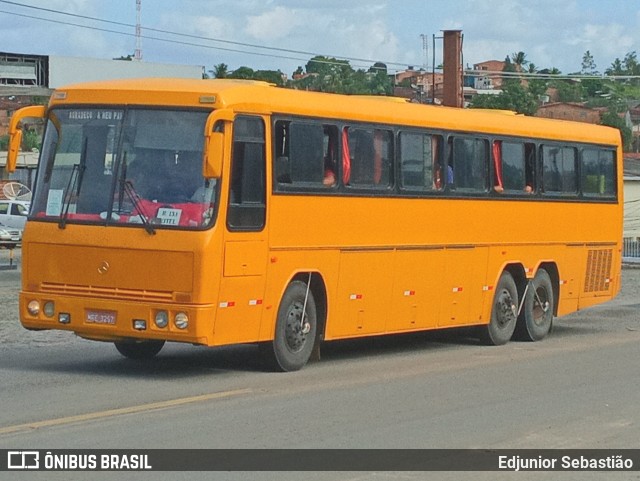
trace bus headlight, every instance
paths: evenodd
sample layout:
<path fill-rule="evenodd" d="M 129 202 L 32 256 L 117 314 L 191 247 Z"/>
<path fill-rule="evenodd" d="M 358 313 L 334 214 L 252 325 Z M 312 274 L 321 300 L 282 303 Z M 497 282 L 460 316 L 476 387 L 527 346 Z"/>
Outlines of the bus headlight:
<path fill-rule="evenodd" d="M 186 329 L 188 326 L 189 321 L 188 318 L 187 314 L 182 312 L 180 312 L 176 314 L 174 321 L 175 326 L 179 329 Z"/>
<path fill-rule="evenodd" d="M 167 311 L 158 311 L 155 316 L 155 323 L 158 328 L 165 328 L 168 324 L 169 320 Z"/>
<path fill-rule="evenodd" d="M 34 316 L 38 316 L 40 312 L 40 305 L 39 301 L 35 300 L 31 300 L 28 304 L 27 306 L 27 310 L 30 315 Z"/>
<path fill-rule="evenodd" d="M 43 311 L 46 317 L 53 317 L 55 312 L 55 305 L 53 301 L 46 301 L 43 307 Z"/>

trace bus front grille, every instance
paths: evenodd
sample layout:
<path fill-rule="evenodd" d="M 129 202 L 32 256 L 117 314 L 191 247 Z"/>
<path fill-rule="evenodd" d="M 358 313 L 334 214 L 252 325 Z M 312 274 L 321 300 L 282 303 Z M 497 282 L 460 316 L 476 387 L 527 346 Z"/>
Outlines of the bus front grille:
<path fill-rule="evenodd" d="M 131 300 L 144 300 L 167 301 L 173 300 L 173 293 L 164 291 L 153 291 L 147 290 L 94 286 L 48 283 L 44 282 L 40 286 L 41 291 L 46 293 L 87 296 L 102 298 L 124 299 Z"/>

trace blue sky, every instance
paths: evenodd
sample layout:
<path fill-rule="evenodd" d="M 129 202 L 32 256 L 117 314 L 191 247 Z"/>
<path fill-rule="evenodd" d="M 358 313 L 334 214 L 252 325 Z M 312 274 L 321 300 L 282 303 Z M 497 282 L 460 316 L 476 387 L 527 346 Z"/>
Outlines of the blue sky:
<path fill-rule="evenodd" d="M 142 0 L 143 61 L 203 65 L 208 69 L 225 62 L 231 70 L 244 65 L 257 69 L 279 69 L 290 75 L 298 65 L 304 65 L 311 55 L 214 42 L 195 38 L 170 36 L 145 29 L 145 27 L 267 47 L 359 59 L 350 61 L 354 67 L 368 67 L 372 61 L 388 62 L 391 70 L 399 70 L 409 65 L 419 67 L 432 62 L 432 34 L 439 35 L 442 29 L 462 29 L 464 36 L 463 56 L 465 65 L 493 59 L 501 60 L 512 52 L 523 51 L 538 68 L 555 67 L 566 73 L 579 71 L 584 51 L 591 51 L 600 72 L 609 67 L 615 58 L 640 48 L 640 3 L 636 0 L 476 0 L 233 0 Z M 57 15 L 51 12 L 17 5 L 22 4 L 133 25 L 136 21 L 136 0 L 17 0 L 13 2 L 0 2 L 0 51 L 38 54 L 111 58 L 133 53 L 136 47 L 133 28 L 97 22 L 84 18 Z M 123 32 L 129 35 L 105 32 L 18 16 L 16 13 Z M 165 38 L 198 45 L 183 45 L 144 37 Z M 421 33 L 427 37 L 428 51 L 425 58 Z M 441 47 L 437 45 L 436 64 L 441 63 Z M 243 51 L 237 52 L 224 51 L 219 47 Z"/>

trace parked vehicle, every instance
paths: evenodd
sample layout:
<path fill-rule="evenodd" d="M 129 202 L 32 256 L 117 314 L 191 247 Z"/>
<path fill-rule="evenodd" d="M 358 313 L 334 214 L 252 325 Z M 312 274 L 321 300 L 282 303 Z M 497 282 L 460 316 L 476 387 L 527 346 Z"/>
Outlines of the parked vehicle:
<path fill-rule="evenodd" d="M 1 223 L 8 227 L 22 230 L 24 227 L 30 207 L 30 202 L 26 201 L 9 199 L 2 199 L 0 202 L 0 223 Z"/>
<path fill-rule="evenodd" d="M 21 243 L 22 237 L 22 229 L 12 228 L 7 226 L 0 223 L 0 247 L 12 249 Z"/>

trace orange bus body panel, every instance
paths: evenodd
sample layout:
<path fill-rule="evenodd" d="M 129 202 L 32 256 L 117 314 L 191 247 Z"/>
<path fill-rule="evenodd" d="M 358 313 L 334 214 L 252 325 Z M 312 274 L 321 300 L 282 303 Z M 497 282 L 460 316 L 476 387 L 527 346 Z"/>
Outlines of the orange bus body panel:
<path fill-rule="evenodd" d="M 22 325 L 35 329 L 65 329 L 96 340 L 163 339 L 209 346 L 273 340 L 280 299 L 293 278 L 307 279 L 310 273 L 319 277 L 326 300 L 325 340 L 489 323 L 495 287 L 503 270 L 516 266 L 530 280 L 541 266 L 556 267 L 558 287 L 557 316 L 612 299 L 620 289 L 622 218 L 622 153 L 618 131 L 603 127 L 489 112 L 387 102 L 374 99 L 279 89 L 260 82 L 141 79 L 80 84 L 59 89 L 53 96 L 49 109 L 67 106 L 135 106 L 222 109 L 263 118 L 266 131 L 266 221 L 261 233 L 230 232 L 225 217 L 229 205 L 231 140 L 227 140 L 215 226 L 203 231 L 162 230 L 151 236 L 143 228 L 73 225 L 60 229 L 56 223 L 29 220 L 23 238 L 24 260 L 20 310 Z M 398 196 L 281 194 L 273 192 L 272 118 L 278 115 L 322 119 L 328 122 L 378 124 L 396 127 L 587 143 L 616 149 L 616 201 L 597 203 L 478 198 L 451 198 L 445 195 L 416 198 Z M 71 324 L 61 324 L 54 318 L 28 313 L 27 306 L 31 300 L 55 301 L 56 309 L 73 314 Z M 191 321 L 187 330 L 155 327 L 152 318 L 158 310 L 167 310 L 171 316 L 186 311 Z M 92 322 L 94 312 L 117 312 L 115 324 Z M 133 319 L 148 319 L 149 329 L 142 332 L 131 327 Z"/>

